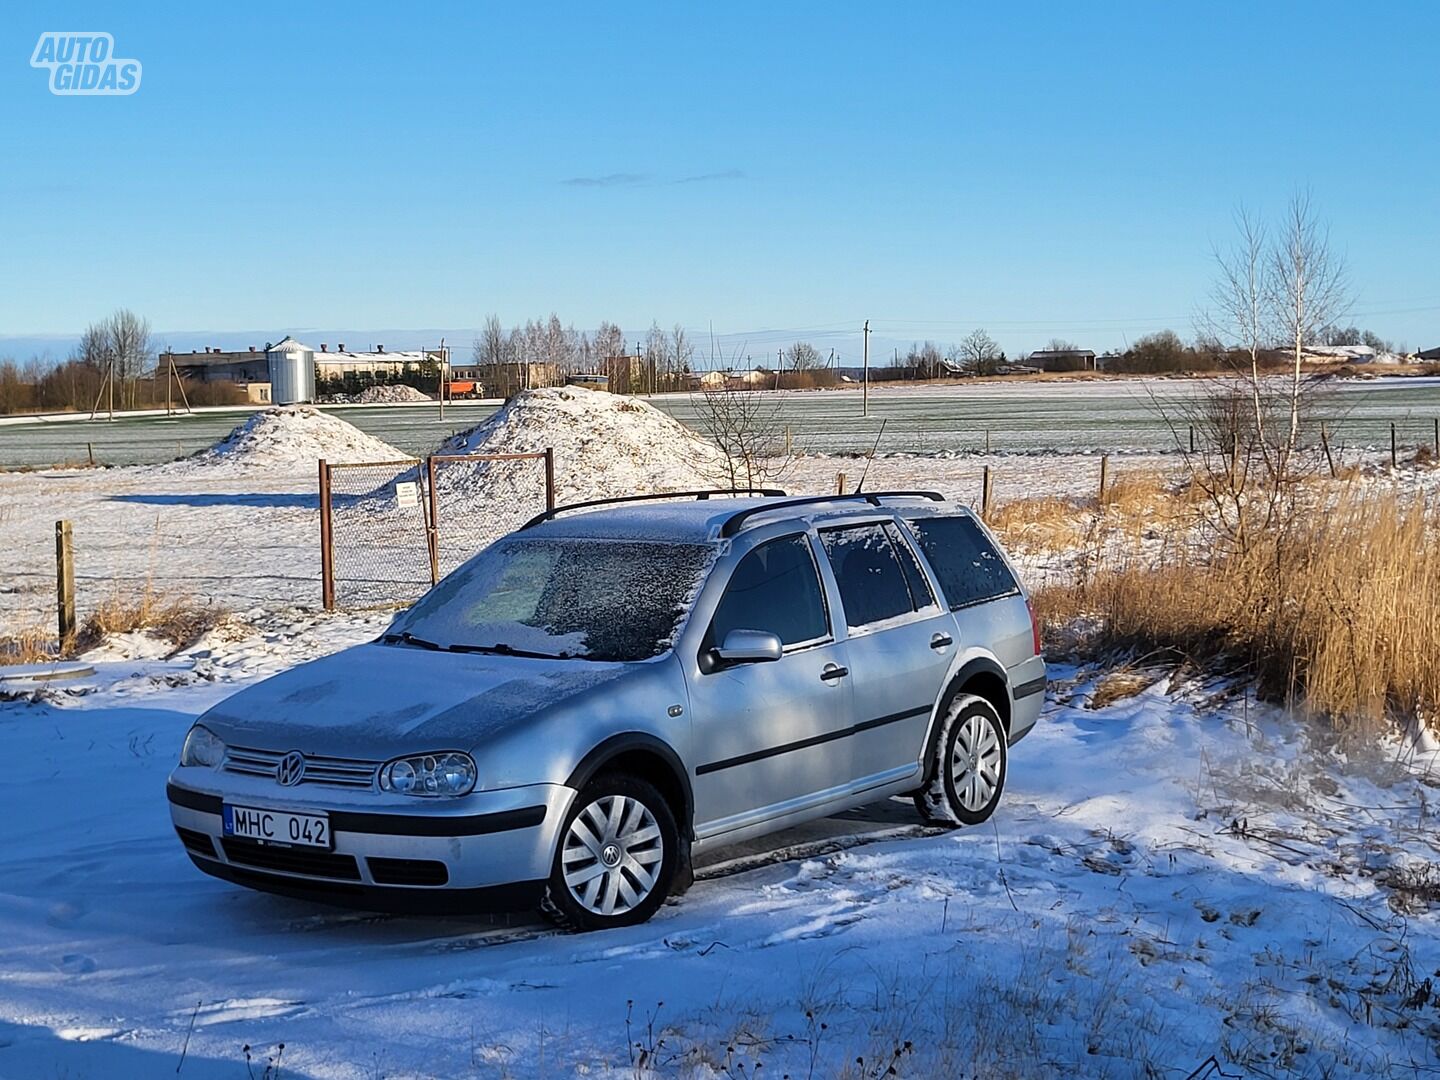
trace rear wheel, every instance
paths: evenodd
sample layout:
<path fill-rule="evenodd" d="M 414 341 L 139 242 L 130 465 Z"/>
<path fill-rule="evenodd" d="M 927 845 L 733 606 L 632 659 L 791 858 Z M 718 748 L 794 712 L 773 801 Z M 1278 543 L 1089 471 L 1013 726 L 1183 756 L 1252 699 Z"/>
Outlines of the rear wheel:
<path fill-rule="evenodd" d="M 651 917 L 667 897 L 681 859 L 680 835 L 672 812 L 662 795 L 649 783 L 627 775 L 613 774 L 594 778 L 577 796 L 564 823 L 542 906 L 544 913 L 560 924 L 576 930 L 595 930 L 641 923 Z"/>
<path fill-rule="evenodd" d="M 937 824 L 972 825 L 983 823 L 994 813 L 1002 795 L 1008 769 L 1008 753 L 1006 733 L 998 714 L 989 701 L 975 695 L 960 695 L 947 707 L 932 752 L 935 758 L 930 767 L 931 781 L 914 797 L 917 809 L 929 820 Z"/>

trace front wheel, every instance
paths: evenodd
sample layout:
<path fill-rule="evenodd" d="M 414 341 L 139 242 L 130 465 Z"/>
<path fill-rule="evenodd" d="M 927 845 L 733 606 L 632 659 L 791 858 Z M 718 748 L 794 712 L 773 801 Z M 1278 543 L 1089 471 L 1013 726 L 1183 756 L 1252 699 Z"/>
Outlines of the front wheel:
<path fill-rule="evenodd" d="M 961 694 L 947 707 L 931 752 L 934 758 L 929 767 L 930 782 L 914 796 L 917 810 L 932 823 L 954 825 L 976 825 L 988 820 L 998 805 L 1003 791 L 1008 765 L 1007 740 L 1003 725 L 993 705 L 982 697 Z"/>
<path fill-rule="evenodd" d="M 589 931 L 636 924 L 648 920 L 666 899 L 682 855 L 679 830 L 669 805 L 653 786 L 635 777 L 614 774 L 598 777 L 579 792 L 564 822 L 541 910 L 556 922 L 571 929 Z"/>

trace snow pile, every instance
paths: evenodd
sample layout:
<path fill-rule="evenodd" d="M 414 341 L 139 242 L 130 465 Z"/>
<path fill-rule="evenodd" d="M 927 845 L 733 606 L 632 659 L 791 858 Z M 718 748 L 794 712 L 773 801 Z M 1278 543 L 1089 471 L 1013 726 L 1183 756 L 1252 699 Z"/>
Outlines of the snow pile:
<path fill-rule="evenodd" d="M 536 389 L 520 394 L 487 421 L 446 441 L 437 454 L 510 454 L 554 450 L 557 500 L 562 503 L 638 494 L 711 488 L 727 482 L 726 458 L 718 448 L 661 411 L 635 398 L 574 387 Z M 535 489 L 535 471 L 514 467 L 470 470 L 468 476 L 453 468 L 441 473 L 467 494 L 495 499 L 527 498 Z"/>
<path fill-rule="evenodd" d="M 329 403 L 344 404 L 389 404 L 427 402 L 434 400 L 431 396 L 413 387 L 406 385 L 385 385 L 368 387 L 357 394 L 335 394 L 326 399 Z"/>
<path fill-rule="evenodd" d="M 408 457 L 405 453 L 338 418 L 306 406 L 285 406 L 257 413 L 212 447 L 184 463 L 208 468 L 233 466 L 290 469 L 313 466 L 320 458 L 335 463 L 374 462 L 394 461 Z"/>

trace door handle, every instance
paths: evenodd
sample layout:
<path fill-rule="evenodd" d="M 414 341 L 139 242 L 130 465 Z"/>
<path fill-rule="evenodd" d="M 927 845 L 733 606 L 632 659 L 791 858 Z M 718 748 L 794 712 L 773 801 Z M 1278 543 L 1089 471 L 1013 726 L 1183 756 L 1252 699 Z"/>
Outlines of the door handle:
<path fill-rule="evenodd" d="M 930 648 L 937 650 L 943 649 L 953 644 L 953 639 L 948 633 L 935 633 L 930 640 Z"/>
<path fill-rule="evenodd" d="M 834 681 L 845 677 L 849 674 L 848 668 L 831 664 L 825 667 L 819 676 L 822 681 Z"/>

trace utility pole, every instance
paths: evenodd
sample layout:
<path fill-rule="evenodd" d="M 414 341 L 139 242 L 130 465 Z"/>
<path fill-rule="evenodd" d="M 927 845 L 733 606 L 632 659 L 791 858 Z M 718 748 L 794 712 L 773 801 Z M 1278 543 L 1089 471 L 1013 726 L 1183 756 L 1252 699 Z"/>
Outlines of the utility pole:
<path fill-rule="evenodd" d="M 864 322 L 863 335 L 863 386 L 862 393 L 863 411 L 862 415 L 868 416 L 868 357 L 869 353 L 868 344 L 870 332 L 869 319 Z"/>
<path fill-rule="evenodd" d="M 439 419 L 444 421 L 445 396 L 448 384 L 448 351 L 445 344 L 446 339 L 442 338 L 440 344 L 440 381 L 438 398 L 439 402 Z"/>

